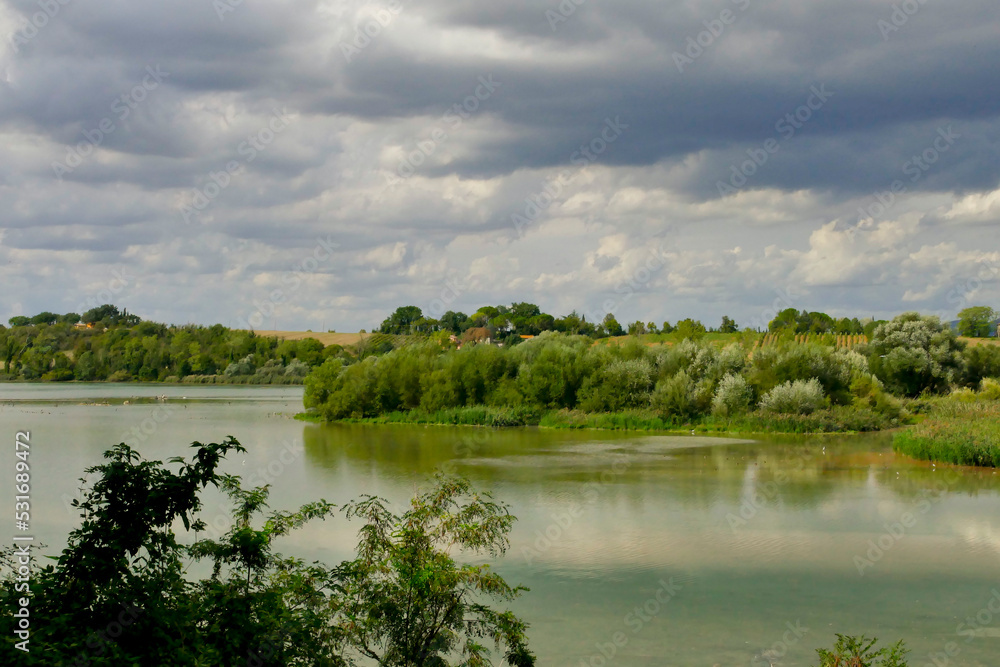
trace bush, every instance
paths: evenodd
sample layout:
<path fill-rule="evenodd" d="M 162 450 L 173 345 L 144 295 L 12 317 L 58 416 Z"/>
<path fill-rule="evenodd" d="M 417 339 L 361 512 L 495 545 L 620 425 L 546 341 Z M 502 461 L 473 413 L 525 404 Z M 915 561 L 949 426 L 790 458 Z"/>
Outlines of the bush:
<path fill-rule="evenodd" d="M 683 419 L 690 419 L 705 413 L 711 400 L 711 395 L 705 396 L 705 385 L 694 381 L 686 372 L 682 371 L 673 377 L 659 382 L 652 394 L 650 402 L 653 410 L 664 420 L 670 420 L 675 417 Z"/>
<path fill-rule="evenodd" d="M 915 397 L 923 393 L 941 393 L 949 390 L 963 374 L 965 363 L 963 356 L 964 345 L 959 342 L 953 330 L 935 317 L 923 317 L 916 313 L 907 313 L 875 328 L 871 342 L 867 347 L 871 369 L 893 394 Z"/>
<path fill-rule="evenodd" d="M 821 661 L 819 667 L 907 667 L 905 660 L 906 649 L 902 640 L 889 647 L 885 647 L 876 650 L 874 647 L 878 640 L 865 637 L 854 637 L 837 634 L 837 641 L 832 651 L 824 649 L 816 649 Z"/>
<path fill-rule="evenodd" d="M 989 378 L 983 378 L 980 389 L 980 397 L 985 400 L 1000 400 L 1000 380 Z"/>
<path fill-rule="evenodd" d="M 580 406 L 583 410 L 591 412 L 618 411 L 648 405 L 653 382 L 653 366 L 647 359 L 615 359 L 600 369 L 588 381 L 581 392 Z"/>
<path fill-rule="evenodd" d="M 285 369 L 285 375 L 290 377 L 303 378 L 309 373 L 309 366 L 298 359 L 293 359 L 287 366 Z"/>
<path fill-rule="evenodd" d="M 255 371 L 255 367 L 253 363 L 253 355 L 249 354 L 239 361 L 230 363 L 224 371 L 224 375 L 228 377 L 253 375 Z"/>
<path fill-rule="evenodd" d="M 752 409 L 754 395 L 753 390 L 745 378 L 740 375 L 727 374 L 720 382 L 716 390 L 712 403 L 712 415 L 724 417 L 746 413 Z"/>
<path fill-rule="evenodd" d="M 798 380 L 785 383 L 776 387 L 766 394 L 761 401 L 759 407 L 763 412 L 779 414 L 792 414 L 807 415 L 824 407 L 826 402 L 822 386 L 817 378 L 807 380 Z"/>
<path fill-rule="evenodd" d="M 130 380 L 131 378 L 130 374 L 125 370 L 118 370 L 109 375 L 107 379 L 108 382 L 125 382 Z"/>

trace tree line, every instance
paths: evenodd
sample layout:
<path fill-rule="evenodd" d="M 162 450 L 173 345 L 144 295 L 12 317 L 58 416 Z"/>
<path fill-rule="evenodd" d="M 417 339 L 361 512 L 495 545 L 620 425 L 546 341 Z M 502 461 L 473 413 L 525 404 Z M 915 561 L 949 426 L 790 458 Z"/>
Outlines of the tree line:
<path fill-rule="evenodd" d="M 590 337 L 550 331 L 511 347 L 467 343 L 459 349 L 436 342 L 416 343 L 347 366 L 340 358 L 327 361 L 306 378 L 305 405 L 329 420 L 378 417 L 396 412 L 419 411 L 427 414 L 479 406 L 519 412 L 521 424 L 546 412 L 564 410 L 591 413 L 644 412 L 676 425 L 704 418 L 729 419 L 749 414 L 806 414 L 826 412 L 832 419 L 860 425 L 848 430 L 870 430 L 890 425 L 902 415 L 898 398 L 945 393 L 959 387 L 978 387 L 984 379 L 1000 377 L 1000 347 L 991 345 L 966 346 L 948 324 L 910 312 L 874 328 L 870 342 L 848 349 L 823 344 L 783 341 L 760 348 L 760 335 L 738 336 L 726 346 L 688 339 L 674 346 L 647 346 L 635 339 L 620 345 L 596 345 Z"/>
<path fill-rule="evenodd" d="M 219 324 L 208 327 L 194 325 L 172 326 L 146 321 L 111 304 L 87 311 L 82 317 L 71 314 L 59 316 L 47 312 L 31 317 L 11 317 L 11 327 L 0 326 L 0 355 L 3 363 L 0 379 L 13 380 L 78 381 L 189 381 L 203 379 L 265 383 L 300 383 L 309 370 L 332 356 L 350 356 L 340 345 L 324 346 L 317 340 L 282 341 L 257 335 L 249 331 L 228 329 Z M 77 326 L 78 322 L 88 323 L 89 327 Z"/>
<path fill-rule="evenodd" d="M 426 316 L 418 306 L 401 306 L 381 323 L 378 331 L 387 334 L 427 334 L 443 332 L 459 336 L 473 329 L 487 329 L 495 340 L 515 344 L 523 336 L 534 336 L 549 331 L 588 336 L 596 339 L 626 335 L 665 334 L 677 333 L 682 338 L 691 338 L 707 333 L 733 334 L 742 331 L 736 321 L 726 314 L 716 328 L 708 327 L 698 320 L 687 318 L 672 324 L 667 320 L 661 324 L 639 320 L 622 326 L 610 312 L 600 322 L 588 322 L 585 316 L 574 311 L 560 319 L 542 312 L 539 305 L 517 301 L 509 306 L 483 306 L 471 315 L 455 311 L 447 311 L 438 319 Z M 886 321 L 872 318 L 835 318 L 825 313 L 788 308 L 778 313 L 768 325 L 768 331 L 774 333 L 855 335 L 871 336 L 875 329 Z M 971 337 L 996 336 L 998 313 L 992 307 L 976 306 L 962 310 L 955 325 L 960 335 Z"/>

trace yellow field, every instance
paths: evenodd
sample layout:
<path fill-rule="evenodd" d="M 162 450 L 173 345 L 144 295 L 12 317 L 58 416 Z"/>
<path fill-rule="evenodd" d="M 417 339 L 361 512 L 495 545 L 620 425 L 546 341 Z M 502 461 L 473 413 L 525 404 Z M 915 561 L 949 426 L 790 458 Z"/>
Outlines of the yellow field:
<path fill-rule="evenodd" d="M 348 333 L 299 332 L 294 331 L 258 330 L 254 332 L 259 336 L 266 337 L 275 337 L 281 340 L 302 340 L 308 338 L 312 338 L 317 340 L 325 346 L 334 344 L 344 346 L 355 345 L 363 339 L 369 338 L 374 334 Z"/>

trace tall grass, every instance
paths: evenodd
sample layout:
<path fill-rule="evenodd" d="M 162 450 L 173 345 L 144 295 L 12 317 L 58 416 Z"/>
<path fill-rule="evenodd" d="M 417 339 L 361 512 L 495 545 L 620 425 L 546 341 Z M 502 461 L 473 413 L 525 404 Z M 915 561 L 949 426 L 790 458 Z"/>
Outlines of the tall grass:
<path fill-rule="evenodd" d="M 1000 403 L 993 401 L 978 401 L 942 400 L 934 404 L 928 417 L 919 424 L 895 435 L 893 445 L 895 451 L 917 459 L 938 461 L 962 465 L 990 467 L 1000 467 Z"/>

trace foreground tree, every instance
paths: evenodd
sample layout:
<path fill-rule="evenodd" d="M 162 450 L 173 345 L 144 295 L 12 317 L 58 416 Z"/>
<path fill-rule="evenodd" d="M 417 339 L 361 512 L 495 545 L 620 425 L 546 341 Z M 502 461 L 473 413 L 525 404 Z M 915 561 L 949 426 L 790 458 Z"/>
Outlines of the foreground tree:
<path fill-rule="evenodd" d="M 487 565 L 460 565 L 448 554 L 455 549 L 498 557 L 510 547 L 507 536 L 515 520 L 506 505 L 495 503 L 488 494 L 475 494 L 466 481 L 441 476 L 432 490 L 417 497 L 403 515 L 395 515 L 381 498 L 369 497 L 344 507 L 349 518 L 362 518 L 367 524 L 361 529 L 358 559 L 342 565 L 335 576 L 343 592 L 339 599 L 338 617 L 348 634 L 344 645 L 384 667 L 433 667 L 489 665 L 490 650 L 479 641 L 484 638 L 503 652 L 505 661 L 513 667 L 531 667 L 535 659 L 526 645 L 526 624 L 509 611 L 497 612 L 483 601 L 490 598 L 511 602 L 526 588 L 510 586 Z"/>
<path fill-rule="evenodd" d="M 30 653 L 13 647 L 17 619 L 10 614 L 0 615 L 0 631 L 9 639 L 0 643 L 0 664 L 37 665 L 298 665 L 345 667 L 356 664 L 352 656 L 371 656 L 370 645 L 380 645 L 385 666 L 447 666 L 452 648 L 466 656 L 461 665 L 487 665 L 485 652 L 475 641 L 485 636 L 505 648 L 510 666 L 533 665 L 524 640 L 525 625 L 509 612 L 498 612 L 483 604 L 483 595 L 511 599 L 523 589 L 510 587 L 486 566 L 457 566 L 444 551 L 453 546 L 500 554 L 513 520 L 505 508 L 471 492 L 466 482 L 440 480 L 438 487 L 414 501 L 413 509 L 395 526 L 376 498 L 349 505 L 347 514 L 368 517 L 357 559 L 334 567 L 284 557 L 274 551 L 275 541 L 312 520 L 331 517 L 335 507 L 322 500 L 289 512 L 267 510 L 268 487 L 243 490 L 239 478 L 217 472 L 226 453 L 246 451 L 233 437 L 221 443 L 192 445 L 198 450 L 192 460 L 147 461 L 123 443 L 106 452 L 107 463 L 87 469 L 97 478 L 78 503 L 82 520 L 55 563 L 35 572 L 29 584 L 16 581 L 16 562 L 9 547 L 0 554 L 0 562 L 12 572 L 0 580 L 0 605 L 14 610 L 18 598 L 30 596 L 31 624 Z M 200 495 L 210 484 L 226 493 L 235 507 L 227 529 L 218 539 L 202 538 L 185 545 L 172 530 L 177 521 L 196 536 L 207 528 L 197 516 L 202 506 Z M 211 562 L 212 576 L 199 581 L 185 575 L 192 559 Z M 372 560 L 391 551 L 392 559 L 377 563 Z M 398 550 L 383 546 L 386 541 L 400 546 Z"/>
<path fill-rule="evenodd" d="M 878 640 L 868 638 L 864 636 L 856 637 L 837 634 L 837 642 L 832 650 L 817 649 L 820 659 L 819 667 L 908 667 L 905 658 L 906 650 L 901 640 L 894 645 L 877 649 L 873 648 Z"/>

